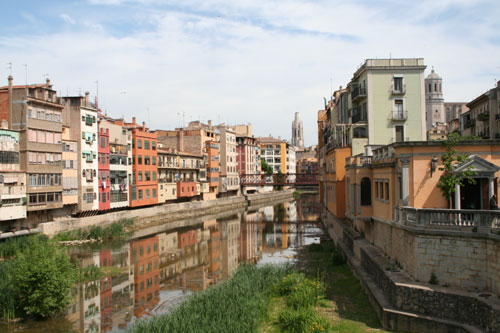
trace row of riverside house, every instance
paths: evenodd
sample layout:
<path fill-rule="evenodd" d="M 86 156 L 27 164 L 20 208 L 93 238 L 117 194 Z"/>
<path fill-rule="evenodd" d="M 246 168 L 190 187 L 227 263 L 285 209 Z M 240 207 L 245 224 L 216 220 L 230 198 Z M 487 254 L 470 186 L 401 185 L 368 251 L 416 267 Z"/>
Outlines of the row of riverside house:
<path fill-rule="evenodd" d="M 260 139 L 253 136 L 250 124 L 230 126 L 224 124 L 214 125 L 193 121 L 186 127 L 173 130 L 150 130 L 144 123 L 138 124 L 134 116 L 131 123 L 121 119 L 115 119 L 102 113 L 98 107 L 97 100 L 93 103 L 88 92 L 83 96 L 59 97 L 48 78 L 44 84 L 14 85 L 12 76 L 8 76 L 8 86 L 0 87 L 0 212 L 1 230 L 23 227 L 32 227 L 41 222 L 60 220 L 74 216 L 84 217 L 113 210 L 140 207 L 177 201 L 208 200 L 241 194 L 239 178 L 241 174 L 260 174 L 261 147 L 267 148 L 269 138 Z M 280 158 L 274 159 L 276 171 L 295 172 L 290 163 L 295 163 L 294 148 L 284 140 L 274 138 L 282 148 Z M 245 192 L 258 189 L 247 187 Z"/>
<path fill-rule="evenodd" d="M 332 221 L 344 221 L 370 243 L 398 262 L 416 281 L 429 281 L 431 275 L 436 274 L 443 283 L 466 288 L 471 286 L 500 293 L 500 280 L 497 269 L 483 267 L 499 264 L 498 257 L 486 259 L 485 246 L 477 246 L 472 257 L 463 258 L 453 248 L 446 249 L 456 257 L 445 258 L 445 252 L 434 251 L 434 259 L 425 257 L 426 244 L 440 243 L 444 236 L 431 236 L 438 232 L 448 235 L 458 232 L 471 232 L 471 239 L 479 232 L 484 232 L 485 240 L 499 226 L 495 202 L 490 199 L 498 194 L 500 170 L 500 141 L 492 138 L 499 138 L 500 126 L 500 83 L 469 103 L 444 103 L 442 81 L 434 70 L 425 78 L 424 59 L 368 59 L 354 74 L 347 87 L 335 91 L 323 110 L 318 111 L 318 143 L 320 174 L 320 199 Z M 471 135 L 482 137 L 461 141 L 454 147 L 457 152 L 468 156 L 467 162 L 454 164 L 451 174 L 462 175 L 464 170 L 472 171 L 473 183 L 466 180 L 455 186 L 451 198 L 445 198 L 438 185 L 444 171 L 443 158 L 446 152 L 445 139 L 454 132 L 461 136 Z M 446 239 L 449 244 L 463 244 L 458 241 Z M 461 275 L 454 274 L 451 269 L 458 269 Z M 424 236 L 418 236 L 421 230 L 428 233 Z M 433 265 L 436 260 L 442 265 Z"/>

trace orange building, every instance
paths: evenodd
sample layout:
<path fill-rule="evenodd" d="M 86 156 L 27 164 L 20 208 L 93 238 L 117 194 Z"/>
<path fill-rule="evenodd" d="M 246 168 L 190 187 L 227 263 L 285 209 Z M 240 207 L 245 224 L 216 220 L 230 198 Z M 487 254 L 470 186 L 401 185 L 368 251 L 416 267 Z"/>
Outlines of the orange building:
<path fill-rule="evenodd" d="M 500 174 L 500 146 L 497 141 L 489 140 L 476 141 L 461 142 L 455 148 L 459 154 L 466 154 L 471 159 L 463 165 L 456 165 L 454 172 L 458 173 L 465 168 L 470 168 L 474 173 L 475 184 L 465 182 L 463 186 L 457 186 L 450 202 L 443 196 L 441 191 L 437 186 L 443 171 L 439 170 L 442 166 L 441 156 L 446 150 L 443 141 L 415 142 L 403 142 L 374 148 L 372 157 L 361 155 L 350 157 L 346 163 L 346 180 L 345 184 L 346 198 L 346 217 L 355 225 L 357 229 L 366 233 L 368 238 L 373 228 L 373 220 L 388 223 L 401 220 L 404 211 L 409 207 L 413 209 L 443 209 L 442 216 L 452 213 L 444 211 L 451 207 L 456 210 L 490 210 L 489 200 L 493 194 L 498 194 L 498 178 Z"/>
<path fill-rule="evenodd" d="M 133 122 L 124 124 L 132 131 L 132 178 L 130 188 L 130 207 L 134 207 L 152 205 L 158 203 L 158 179 L 157 156 L 157 136 L 156 132 L 150 132 L 144 123 L 140 127 L 136 122 L 135 116 Z"/>
<path fill-rule="evenodd" d="M 132 263 L 134 268 L 135 300 L 136 306 L 134 310 L 134 315 L 139 318 L 145 313 L 147 309 L 152 307 L 158 302 L 159 298 L 160 280 L 159 275 L 160 271 L 159 260 L 159 236 L 154 236 L 144 239 L 133 241 L 130 244 Z"/>
<path fill-rule="evenodd" d="M 206 149 L 208 154 L 207 173 L 207 178 L 209 182 L 210 192 L 214 193 L 218 193 L 219 180 L 220 166 L 220 158 L 219 143 L 212 141 L 208 141 L 206 144 Z"/>

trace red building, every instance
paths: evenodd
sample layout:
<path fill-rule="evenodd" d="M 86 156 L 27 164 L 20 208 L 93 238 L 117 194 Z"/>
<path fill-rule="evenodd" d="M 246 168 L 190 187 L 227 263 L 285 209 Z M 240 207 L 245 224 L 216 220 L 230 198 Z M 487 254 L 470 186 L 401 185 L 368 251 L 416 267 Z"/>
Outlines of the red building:
<path fill-rule="evenodd" d="M 182 181 L 177 183 L 177 198 L 186 198 L 195 197 L 197 194 L 197 183 L 195 182 L 184 182 Z"/>
<path fill-rule="evenodd" d="M 101 288 L 100 287 L 101 321 L 101 332 L 112 331 L 113 322 L 112 321 L 112 280 L 111 276 L 106 276 L 101 278 L 100 282 Z M 100 251 L 100 267 L 108 267 L 112 266 L 112 258 L 110 249 L 105 249 Z"/>
<path fill-rule="evenodd" d="M 178 234 L 178 246 L 179 248 L 183 248 L 195 245 L 198 241 L 197 236 L 197 230 L 191 230 Z"/>
<path fill-rule="evenodd" d="M 99 129 L 98 150 L 98 167 L 99 179 L 98 183 L 99 187 L 99 211 L 110 210 L 110 164 L 109 157 L 110 159 L 109 138 L 109 129 L 101 128 Z"/>
<path fill-rule="evenodd" d="M 139 318 L 143 316 L 147 309 L 151 309 L 157 303 L 159 299 L 160 281 L 159 276 L 160 270 L 159 263 L 160 259 L 159 254 L 159 236 L 154 236 L 149 238 L 133 241 L 131 243 L 131 258 L 134 269 L 135 299 L 135 304 L 134 315 Z"/>
<path fill-rule="evenodd" d="M 134 207 L 152 205 L 158 203 L 158 179 L 157 156 L 157 133 L 149 131 L 144 122 L 140 127 L 136 122 L 136 118 L 133 116 L 133 122 L 125 124 L 132 130 L 132 166 L 133 164 L 132 181 L 130 187 L 130 207 Z"/>

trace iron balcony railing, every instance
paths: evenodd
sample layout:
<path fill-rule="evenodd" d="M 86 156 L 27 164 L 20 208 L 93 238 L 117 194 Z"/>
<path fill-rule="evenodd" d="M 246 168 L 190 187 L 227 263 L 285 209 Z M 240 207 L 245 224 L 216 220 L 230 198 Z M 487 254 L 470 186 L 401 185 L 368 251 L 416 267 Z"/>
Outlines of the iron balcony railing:
<path fill-rule="evenodd" d="M 393 110 L 392 113 L 392 118 L 390 118 L 394 121 L 406 121 L 408 117 L 408 111 L 398 110 Z"/>
<path fill-rule="evenodd" d="M 355 101 L 362 98 L 365 98 L 367 94 L 366 87 L 357 85 L 358 86 L 353 86 L 353 88 L 351 94 L 352 101 Z"/>
<path fill-rule="evenodd" d="M 391 88 L 392 94 L 395 95 L 402 95 L 406 93 L 406 85 L 399 86 L 395 86 L 394 83 Z"/>

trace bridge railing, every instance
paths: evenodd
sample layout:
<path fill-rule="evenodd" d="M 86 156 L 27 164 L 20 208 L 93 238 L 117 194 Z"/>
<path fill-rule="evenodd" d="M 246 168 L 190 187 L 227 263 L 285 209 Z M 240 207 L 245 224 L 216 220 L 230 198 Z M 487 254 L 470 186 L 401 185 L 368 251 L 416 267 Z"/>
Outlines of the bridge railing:
<path fill-rule="evenodd" d="M 275 174 L 271 175 L 263 174 L 240 174 L 240 185 L 246 186 L 251 185 L 259 186 L 274 185 L 315 185 L 319 184 L 319 178 L 317 173 L 289 173 L 285 174 Z"/>

